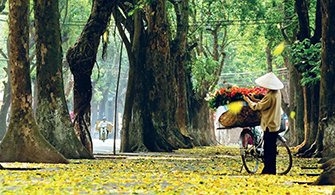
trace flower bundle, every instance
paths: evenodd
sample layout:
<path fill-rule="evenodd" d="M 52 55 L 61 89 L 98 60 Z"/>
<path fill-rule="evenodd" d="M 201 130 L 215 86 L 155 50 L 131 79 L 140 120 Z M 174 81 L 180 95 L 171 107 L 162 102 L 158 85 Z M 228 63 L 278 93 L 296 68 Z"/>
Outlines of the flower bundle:
<path fill-rule="evenodd" d="M 208 93 L 206 99 L 208 102 L 210 108 L 215 109 L 222 105 L 227 105 L 231 103 L 232 102 L 239 101 L 243 100 L 243 95 L 246 95 L 253 94 L 255 98 L 260 99 L 264 97 L 266 93 L 266 89 L 260 87 L 246 88 L 242 88 L 235 86 L 231 86 L 233 87 L 221 88 L 216 90 L 212 93 Z"/>

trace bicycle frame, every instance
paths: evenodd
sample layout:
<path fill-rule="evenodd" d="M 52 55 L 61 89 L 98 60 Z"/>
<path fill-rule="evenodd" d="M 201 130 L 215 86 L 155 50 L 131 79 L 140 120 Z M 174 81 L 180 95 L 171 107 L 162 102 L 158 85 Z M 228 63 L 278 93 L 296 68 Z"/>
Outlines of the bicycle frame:
<path fill-rule="evenodd" d="M 263 159 L 264 153 L 264 138 L 263 140 L 264 133 L 262 130 L 258 131 L 255 126 L 250 128 L 245 128 L 241 133 L 241 135 L 245 132 L 247 131 L 248 132 L 252 135 L 253 143 L 251 148 L 247 151 L 245 152 L 253 153 L 251 152 L 252 150 L 254 151 L 253 154 L 256 158 L 260 159 L 263 161 L 265 160 Z M 261 134 L 258 134 L 259 133 Z"/>
<path fill-rule="evenodd" d="M 259 130 L 254 127 L 247 127 L 249 128 L 244 128 L 240 135 L 240 147 L 243 165 L 249 173 L 256 173 L 259 167 L 259 162 L 264 162 L 264 134 L 262 130 Z M 277 158 L 284 160 L 288 160 L 288 162 L 284 163 L 284 168 L 281 164 L 278 168 L 278 174 L 284 174 L 288 173 L 292 166 L 292 156 L 286 143 L 284 136 L 287 131 L 287 130 L 278 133 L 277 142 L 283 149 L 277 151 Z M 288 166 L 285 165 L 287 163 Z"/>

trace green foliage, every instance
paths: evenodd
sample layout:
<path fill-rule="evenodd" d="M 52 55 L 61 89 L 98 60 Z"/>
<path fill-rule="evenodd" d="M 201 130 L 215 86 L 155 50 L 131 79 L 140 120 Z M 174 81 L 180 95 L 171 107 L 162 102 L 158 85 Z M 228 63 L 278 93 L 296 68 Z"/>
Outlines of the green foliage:
<path fill-rule="evenodd" d="M 305 39 L 302 41 L 297 41 L 293 44 L 291 45 L 291 49 L 290 49 L 294 66 L 296 67 L 298 71 L 302 73 L 302 75 L 301 84 L 304 86 L 313 85 L 319 82 L 320 80 L 320 76 L 321 54 L 321 43 L 312 44 L 309 39 Z"/>
<path fill-rule="evenodd" d="M 266 41 L 263 36 L 253 36 L 252 31 L 248 31 L 251 33 L 247 33 L 239 39 L 242 41 L 229 45 L 226 50 L 227 54 L 227 58 L 225 60 L 225 64 L 222 71 L 221 76 L 221 82 L 225 81 L 229 83 L 234 84 L 240 87 L 250 87 L 255 85 L 254 80 L 258 77 L 262 75 L 266 70 L 266 60 L 265 49 Z"/>
<path fill-rule="evenodd" d="M 64 53 L 66 53 L 69 47 L 73 46 L 74 44 L 77 40 L 81 33 L 84 26 L 85 25 L 90 14 L 91 9 L 92 5 L 92 1 L 88 0 L 86 0 L 68 1 L 67 5 L 65 0 L 61 0 L 60 3 L 60 13 L 61 33 L 63 42 L 62 45 Z"/>
<path fill-rule="evenodd" d="M 256 0 L 250 1 L 224 1 L 202 0 L 191 6 L 192 25 L 190 27 L 190 42 L 197 42 L 204 48 L 200 50 L 208 55 L 199 57 L 199 52 L 192 59 L 198 62 L 193 63 L 192 70 L 197 72 L 192 75 L 195 82 L 195 88 L 204 90 L 204 86 L 200 83 L 212 86 L 211 82 L 215 81 L 213 73 L 219 68 L 222 61 L 224 65 L 220 76 L 219 83 L 226 82 L 240 86 L 247 87 L 254 85 L 254 80 L 259 76 L 266 72 L 267 63 L 266 58 L 265 47 L 268 46 L 272 49 L 283 39 L 281 34 L 279 22 L 284 20 L 284 14 L 282 1 L 276 0 L 272 0 L 260 1 Z M 220 58 L 224 59 L 213 60 L 213 48 L 214 41 L 212 31 L 219 26 L 218 37 Z M 281 55 L 273 59 L 273 69 L 283 68 L 283 59 Z M 208 75 L 204 76 L 198 75 L 202 72 Z M 210 58 L 207 62 L 201 58 Z M 221 48 L 225 48 L 222 53 Z"/>
<path fill-rule="evenodd" d="M 103 46 L 99 47 L 97 58 L 97 62 L 93 70 L 92 75 L 92 81 L 94 86 L 92 100 L 95 103 L 99 104 L 103 98 L 107 98 L 108 100 L 112 100 L 115 96 L 116 92 L 117 76 L 119 69 L 119 62 L 121 41 L 120 37 L 117 32 L 117 30 L 114 34 L 114 29 L 110 25 L 109 30 L 111 33 L 108 34 L 108 40 L 110 40 L 106 47 L 107 53 L 106 59 L 102 59 Z M 125 93 L 127 84 L 128 70 L 128 64 L 129 64 L 125 48 L 123 48 L 123 51 L 121 63 L 121 70 L 118 98 L 122 101 L 125 97 Z M 124 108 L 119 108 L 120 111 Z"/>
<path fill-rule="evenodd" d="M 203 89 L 203 86 L 207 86 L 207 83 L 212 83 L 216 78 L 214 73 L 217 71 L 217 67 L 219 66 L 219 62 L 214 60 L 212 57 L 199 56 L 193 63 L 192 66 L 192 77 L 194 90 L 198 91 L 205 90 L 207 89 Z"/>
<path fill-rule="evenodd" d="M 133 5 L 133 9 L 128 12 L 128 16 L 131 16 L 137 11 L 143 10 L 146 5 L 149 5 L 153 3 L 155 1 L 153 0 L 138 0 L 134 6 Z"/>

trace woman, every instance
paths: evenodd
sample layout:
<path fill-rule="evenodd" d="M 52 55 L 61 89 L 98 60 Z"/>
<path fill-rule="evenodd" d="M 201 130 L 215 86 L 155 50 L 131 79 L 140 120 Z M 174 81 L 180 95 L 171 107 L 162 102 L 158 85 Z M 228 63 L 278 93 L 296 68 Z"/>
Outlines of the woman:
<path fill-rule="evenodd" d="M 252 110 L 259 110 L 261 113 L 261 127 L 264 132 L 264 169 L 262 170 L 262 174 L 276 174 L 276 154 L 277 150 L 276 141 L 280 127 L 281 117 L 281 94 L 279 90 L 284 87 L 282 82 L 276 77 L 274 73 L 270 72 L 262 76 L 255 80 L 256 84 L 262 87 L 267 89 L 267 93 L 264 98 L 258 102 L 253 101 L 254 99 L 251 95 L 251 97 L 244 96 L 244 99 Z"/>

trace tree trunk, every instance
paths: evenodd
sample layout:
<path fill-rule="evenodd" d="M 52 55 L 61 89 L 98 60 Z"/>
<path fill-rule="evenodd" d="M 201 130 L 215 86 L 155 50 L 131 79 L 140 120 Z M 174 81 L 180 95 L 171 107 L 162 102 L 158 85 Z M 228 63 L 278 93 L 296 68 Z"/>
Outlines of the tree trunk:
<path fill-rule="evenodd" d="M 191 125 L 192 123 L 190 134 L 191 132 L 191 136 L 193 139 L 193 144 L 196 146 L 204 146 L 215 145 L 216 143 L 215 135 L 214 120 L 213 118 L 214 114 L 209 108 L 207 102 L 206 102 L 203 97 L 201 100 L 197 99 L 198 100 L 193 100 L 193 102 L 191 105 L 190 112 L 189 110 L 191 117 Z M 194 95 L 193 98 L 195 98 Z"/>
<path fill-rule="evenodd" d="M 132 146 L 136 146 L 137 141 L 136 138 L 138 135 L 138 139 L 143 140 L 142 135 L 139 130 L 138 132 L 135 131 L 131 132 L 131 126 L 130 122 L 132 118 L 135 119 L 134 116 L 135 117 L 139 118 L 135 115 L 133 116 L 132 108 L 133 108 L 135 103 L 134 102 L 136 93 L 135 92 L 135 86 L 136 80 L 138 80 L 135 76 L 139 77 L 139 74 L 134 74 L 137 72 L 141 71 L 140 66 L 136 66 L 135 60 L 137 60 L 132 57 L 131 58 L 132 54 L 128 52 L 129 60 L 129 61 L 128 84 L 126 93 L 125 104 L 123 119 L 122 123 L 121 138 L 121 144 L 120 151 L 124 152 L 129 151 L 134 151 L 134 147 Z M 144 57 L 144 53 L 143 55 L 139 55 L 141 56 Z M 142 141 L 140 144 L 144 145 L 143 144 Z"/>
<path fill-rule="evenodd" d="M 297 105 L 296 110 L 295 112 L 297 117 L 295 121 L 298 129 L 297 134 L 298 132 L 298 140 L 303 140 L 301 144 L 297 146 L 299 150 L 300 149 L 305 145 L 307 140 L 306 139 L 308 134 L 307 130 L 307 111 L 306 107 L 307 101 L 305 92 L 303 91 L 300 83 L 301 77 L 301 73 L 296 70 L 295 71 L 297 77 L 298 75 L 298 79 L 295 85 L 296 85 L 295 90 L 300 89 L 298 92 L 297 90 L 295 95 L 296 107 Z M 298 29 L 297 38 L 300 42 L 307 38 L 310 38 L 309 16 L 308 11 L 308 3 L 304 0 L 296 0 L 295 3 L 295 10 L 298 16 L 299 27 Z M 295 76 L 291 75 L 291 79 Z"/>
<path fill-rule="evenodd" d="M 313 104 L 312 107 L 313 111 L 312 118 L 313 123 L 311 127 L 312 129 L 313 127 L 312 131 L 315 131 L 316 136 L 314 138 L 314 142 L 306 152 L 306 153 L 316 156 L 314 157 L 319 157 L 321 156 L 321 152 L 323 149 L 323 131 L 319 132 L 321 128 L 318 128 L 319 122 L 319 104 Z M 313 37 L 311 39 L 311 43 L 314 44 L 319 43 L 321 38 L 322 32 L 322 21 L 321 4 L 320 0 L 317 0 L 316 6 L 315 23 L 315 28 Z M 319 102 L 320 90 L 320 83 L 317 83 L 316 86 L 313 86 L 314 94 L 311 98 L 316 98 L 311 102 Z M 308 154 L 307 157 L 309 157 Z"/>
<path fill-rule="evenodd" d="M 299 41 L 303 41 L 306 38 L 310 38 L 310 26 L 308 10 L 308 4 L 307 0 L 295 0 L 295 10 L 298 16 L 299 25 L 299 29 L 297 34 L 297 38 Z"/>
<path fill-rule="evenodd" d="M 311 43 L 314 44 L 319 43 L 321 41 L 322 31 L 322 17 L 321 8 L 321 4 L 320 0 L 317 0 L 316 6 L 315 23 L 314 34 L 311 38 Z"/>
<path fill-rule="evenodd" d="M 305 134 L 304 141 L 298 146 L 299 150 L 298 152 L 303 156 L 309 157 L 313 153 L 315 152 L 316 148 L 315 139 L 317 131 L 318 121 L 318 115 L 319 113 L 315 103 L 313 102 L 319 102 L 319 84 L 312 84 L 304 88 L 306 92 L 304 96 L 304 123 Z M 320 14 L 320 1 L 318 0 L 316 5 L 315 24 L 314 36 L 311 39 L 310 34 L 310 30 L 308 12 L 308 5 L 307 1 L 303 0 L 296 0 L 296 11 L 298 15 L 299 25 L 299 31 L 297 35 L 297 40 L 302 41 L 305 39 L 310 39 L 313 44 L 319 42 L 321 37 L 320 27 L 321 23 Z"/>
<path fill-rule="evenodd" d="M 288 116 L 288 129 L 289 127 L 288 136 L 289 137 L 288 142 L 289 146 L 296 145 L 300 143 L 296 143 L 297 141 L 297 134 L 295 128 L 295 119 L 289 116 L 292 114 L 290 113 L 294 111 L 295 105 L 294 96 L 296 91 L 291 89 L 294 88 L 294 83 L 292 83 L 291 75 L 293 70 L 293 66 L 290 62 L 290 58 L 286 55 L 284 57 L 283 55 L 283 60 L 284 64 L 288 71 L 288 73 L 285 78 L 288 82 L 286 87 L 287 88 L 281 91 L 283 95 L 282 102 L 282 106 L 283 110 Z"/>
<path fill-rule="evenodd" d="M 294 87 L 292 87 L 295 91 L 294 102 L 295 100 L 295 110 L 294 108 L 295 116 L 295 126 L 297 134 L 297 139 L 298 143 L 301 143 L 304 139 L 304 103 L 303 92 L 303 88 L 300 84 L 300 81 L 301 77 L 297 71 L 295 69 L 293 75 L 291 75 L 292 83 L 294 83 Z"/>
<path fill-rule="evenodd" d="M 190 127 L 189 115 L 188 110 L 189 104 L 188 100 L 187 79 L 187 62 L 188 64 L 187 57 L 188 53 L 187 48 L 187 38 L 188 26 L 184 24 L 188 24 L 189 11 L 188 10 L 188 0 L 183 0 L 180 4 L 176 3 L 174 5 L 175 12 L 177 17 L 176 19 L 177 23 L 177 30 L 176 37 L 172 43 L 171 47 L 172 65 L 175 69 L 175 73 L 176 83 L 175 82 L 177 98 L 176 118 L 177 122 L 180 133 L 187 138 L 191 138 L 190 136 L 188 127 Z"/>
<path fill-rule="evenodd" d="M 304 156 L 311 152 L 315 152 L 310 148 L 311 144 L 314 140 L 313 136 L 315 136 L 315 129 L 310 129 L 317 126 L 318 120 L 314 119 L 318 117 L 314 115 L 319 113 L 317 112 L 313 113 L 313 109 L 312 102 L 318 101 L 318 96 L 313 96 L 314 90 L 319 88 L 316 86 L 308 86 L 310 87 L 305 86 L 304 89 L 304 119 L 304 140 L 301 144 L 297 146 L 299 154 Z M 299 25 L 299 29 L 297 35 L 297 40 L 302 41 L 305 39 L 311 39 L 310 24 L 309 20 L 308 7 L 308 2 L 305 0 L 295 0 L 295 9 L 298 16 Z M 318 8 L 319 4 L 317 4 L 316 15 L 316 24 L 315 35 L 313 39 L 317 40 L 319 36 L 318 31 L 319 30 L 318 25 L 319 18 L 318 13 L 319 9 Z M 301 78 L 301 73 L 298 73 Z M 299 82 L 300 84 L 300 78 Z"/>
<path fill-rule="evenodd" d="M 297 85 L 296 82 L 298 82 L 296 78 L 297 77 L 294 77 L 295 70 L 293 66 L 294 65 L 289 65 L 288 68 L 290 77 L 289 82 L 289 87 L 290 85 L 289 92 L 289 114 L 290 116 L 292 112 L 296 113 L 296 103 L 295 98 L 296 90 L 295 90 Z M 298 135 L 298 130 L 296 124 L 297 121 L 295 117 L 293 118 L 289 117 L 289 124 L 290 128 L 289 135 L 290 139 L 289 141 L 291 145 L 295 145 L 299 144 L 302 140 L 303 139 L 299 140 Z"/>
<path fill-rule="evenodd" d="M 335 138 L 335 125 L 334 127 L 335 109 L 334 99 L 335 95 L 335 60 L 334 62 L 335 56 L 335 12 L 334 8 L 335 2 L 334 0 L 324 0 L 323 4 L 322 35 L 322 63 L 321 67 L 320 100 L 320 122 L 319 129 L 320 133 L 318 139 L 321 140 L 324 136 L 323 142 L 324 146 L 322 146 L 322 142 L 319 142 L 318 149 L 321 152 L 323 148 L 322 157 L 335 157 L 335 146 L 334 142 Z"/>
<path fill-rule="evenodd" d="M 74 76 L 74 106 L 75 120 L 74 122 L 76 134 L 88 151 L 91 153 L 93 152 L 92 141 L 90 134 L 90 103 L 92 96 L 91 76 L 93 67 L 96 60 L 97 51 L 101 36 L 105 30 L 109 21 L 112 10 L 112 6 L 116 2 L 108 0 L 94 0 L 90 16 L 78 40 L 73 47 L 68 50 L 66 57 L 70 67 L 71 71 Z"/>
<path fill-rule="evenodd" d="M 39 130 L 34 119 L 32 109 L 32 99 L 28 51 L 29 39 L 29 24 L 28 20 L 29 12 L 29 0 L 17 0 L 9 2 L 9 23 L 10 35 L 9 39 L 10 43 L 10 75 L 12 91 L 11 110 L 10 123 L 6 134 L 0 145 L 0 161 L 15 162 L 15 161 L 24 162 L 58 163 L 67 163 L 68 161 L 51 145 L 50 145 L 42 135 Z"/>
<path fill-rule="evenodd" d="M 176 49 L 183 40 L 179 40 L 175 42 L 177 47 L 172 47 L 170 40 L 169 26 L 167 26 L 166 4 L 166 0 L 153 1 L 146 8 L 147 29 L 143 28 L 141 15 L 138 11 L 134 13 L 134 28 L 131 35 L 132 41 L 127 44 L 127 40 L 125 41 L 128 54 L 130 57 L 129 77 L 122 133 L 122 142 L 121 151 L 127 152 L 142 151 L 171 151 L 178 148 L 191 147 L 190 139 L 182 134 L 179 126 L 180 124 L 183 128 L 185 113 L 179 111 L 177 115 L 183 117 L 178 124 L 176 119 L 178 91 L 183 91 L 183 89 L 177 89 L 176 82 L 177 84 L 176 75 L 180 71 L 173 62 L 174 58 L 171 54 L 170 50 Z M 183 107 L 186 105 L 182 102 L 178 107 Z M 129 48 L 129 44 L 132 44 L 132 49 Z M 122 35 L 122 30 L 119 29 Z M 123 36 L 124 41 L 126 36 Z"/>
<path fill-rule="evenodd" d="M 320 89 L 320 118 L 318 136 L 317 140 L 319 140 L 318 149 L 322 154 L 323 160 L 335 157 L 335 146 L 334 142 L 335 136 L 335 106 L 334 102 L 335 90 L 335 60 L 334 62 L 335 56 L 335 0 L 323 0 L 322 3 L 322 55 Z M 325 163 L 322 167 L 324 169 L 319 178 L 313 183 L 321 185 L 335 185 L 335 158 Z"/>
<path fill-rule="evenodd" d="M 320 92 L 319 84 L 314 84 L 316 85 L 310 86 L 309 94 L 307 95 L 311 98 L 307 98 L 305 99 L 310 99 L 310 102 L 308 102 L 309 111 L 307 115 L 308 115 L 309 121 L 305 131 L 305 142 L 304 140 L 305 145 L 301 148 L 300 148 L 298 152 L 301 156 L 306 157 L 311 157 L 315 152 L 317 148 L 316 137 L 317 139 L 318 126 L 319 108 L 319 104 L 312 102 L 319 102 L 319 90 Z"/>
<path fill-rule="evenodd" d="M 35 1 L 34 7 L 35 13 L 36 45 L 37 83 L 37 100 L 36 117 L 37 123 L 40 128 L 43 135 L 53 146 L 67 158 L 93 158 L 93 155 L 89 153 L 76 136 L 70 118 L 68 109 L 66 103 L 64 92 L 62 65 L 62 54 L 60 28 L 59 19 L 58 0 L 51 1 Z"/>

